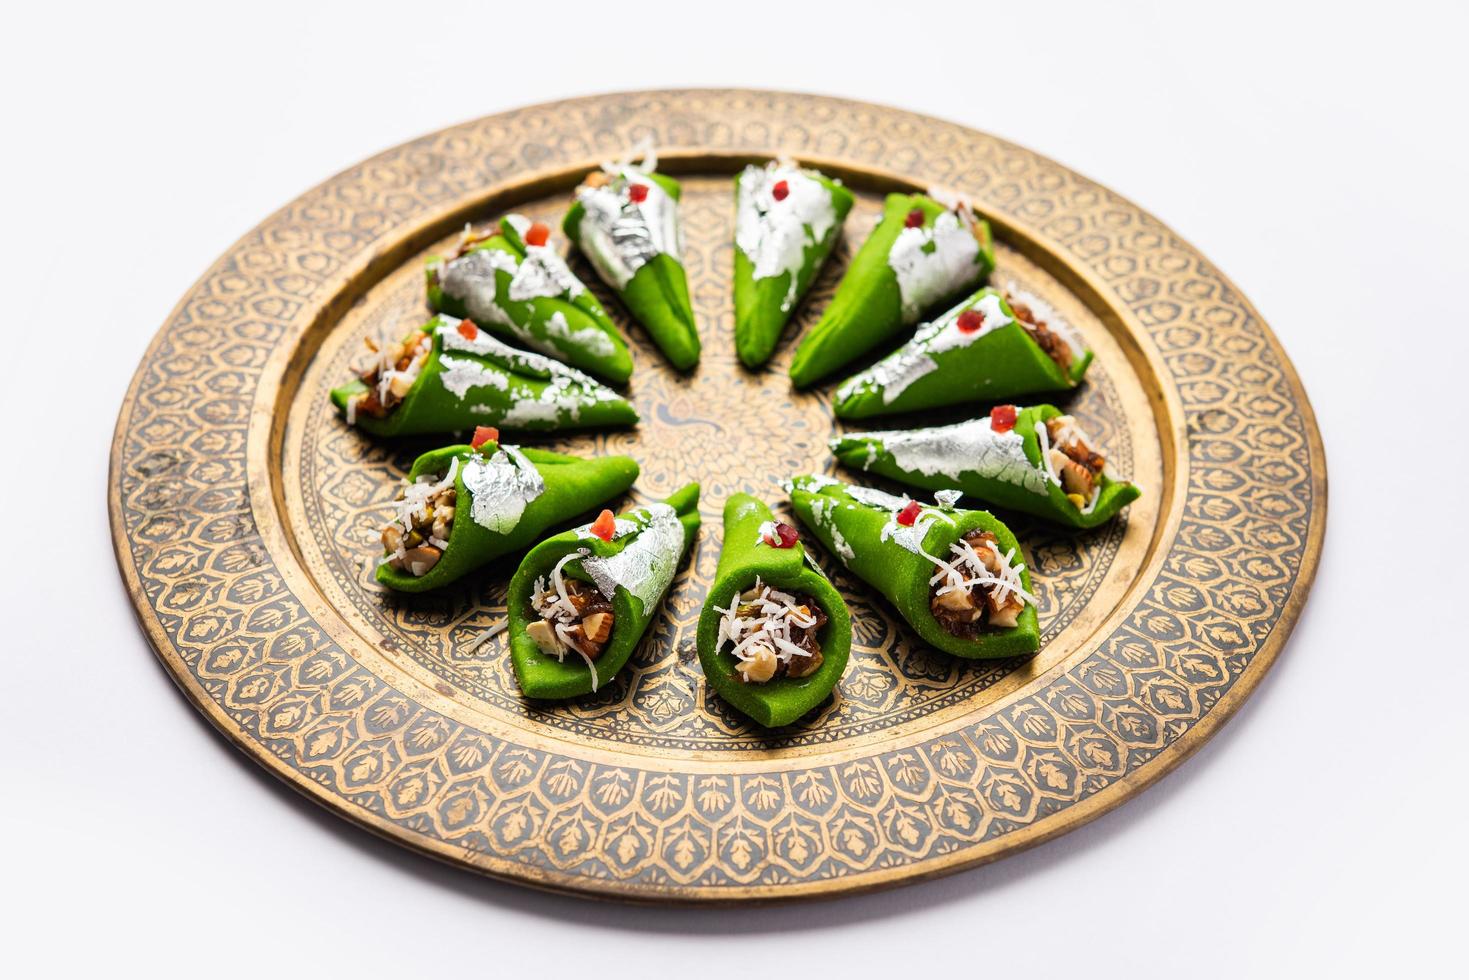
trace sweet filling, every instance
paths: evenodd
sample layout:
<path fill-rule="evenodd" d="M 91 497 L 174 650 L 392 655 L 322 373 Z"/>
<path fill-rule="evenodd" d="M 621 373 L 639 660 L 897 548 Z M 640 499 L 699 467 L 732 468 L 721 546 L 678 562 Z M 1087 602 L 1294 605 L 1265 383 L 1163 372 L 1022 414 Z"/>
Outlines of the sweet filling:
<path fill-rule="evenodd" d="M 935 573 L 931 578 L 931 612 L 942 628 L 956 637 L 974 639 L 987 629 L 1014 628 L 1027 603 L 1034 604 L 1035 600 L 1023 587 L 1021 575 L 1025 565 L 1015 562 L 1016 550 L 1001 554 L 996 536 L 986 531 L 972 531 L 951 546 L 949 560 L 935 560 Z"/>
<path fill-rule="evenodd" d="M 383 419 L 402 401 L 412 387 L 432 350 L 433 340 L 431 333 L 424 331 L 415 331 L 398 342 L 384 342 L 372 337 L 364 339 L 372 358 L 358 375 L 369 390 L 348 402 L 347 421 L 351 425 L 359 414 Z"/>
<path fill-rule="evenodd" d="M 816 673 L 823 661 L 817 634 L 829 619 L 811 595 L 792 593 L 770 587 L 757 578 L 753 586 L 736 596 L 723 612 L 715 650 L 723 650 L 727 642 L 731 647 L 729 653 L 737 659 L 736 669 L 743 682 L 761 684 L 780 677 L 803 678 Z"/>
<path fill-rule="evenodd" d="M 538 576 L 531 599 L 532 609 L 540 618 L 527 625 L 526 632 L 544 654 L 563 662 L 568 653 L 574 653 L 585 661 L 592 675 L 592 689 L 596 690 L 597 676 L 594 662 L 602 654 L 610 640 L 615 622 L 613 606 L 595 586 L 569 577 L 564 573 L 568 562 L 587 556 L 587 549 L 578 549 L 563 557 L 553 568 L 549 576 Z"/>
<path fill-rule="evenodd" d="M 1038 437 L 1044 431 L 1042 450 L 1050 474 L 1060 483 L 1069 500 L 1083 511 L 1092 505 L 1100 491 L 1100 479 L 1105 468 L 1105 458 L 1091 449 L 1084 434 L 1072 416 L 1062 414 L 1038 425 Z"/>
<path fill-rule="evenodd" d="M 1061 335 L 1049 328 L 1046 321 L 1037 318 L 1031 307 L 1017 298 L 1014 294 L 1007 292 L 1005 298 L 1016 318 L 1035 343 L 1064 371 L 1069 371 L 1074 356 L 1069 344 Z"/>
<path fill-rule="evenodd" d="M 457 494 L 455 484 L 459 461 L 454 458 L 446 471 L 439 474 L 425 474 L 403 488 L 395 501 L 396 516 L 382 531 L 381 540 L 385 553 L 380 563 L 419 578 L 426 574 L 440 561 L 452 532 Z"/>

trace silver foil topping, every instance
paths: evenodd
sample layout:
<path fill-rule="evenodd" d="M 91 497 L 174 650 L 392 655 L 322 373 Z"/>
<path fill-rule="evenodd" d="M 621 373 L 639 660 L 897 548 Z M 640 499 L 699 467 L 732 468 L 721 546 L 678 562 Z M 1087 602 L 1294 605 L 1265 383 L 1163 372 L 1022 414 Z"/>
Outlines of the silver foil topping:
<path fill-rule="evenodd" d="M 602 278 L 620 290 L 625 288 L 637 270 L 661 253 L 681 259 L 682 245 L 676 203 L 661 186 L 636 167 L 628 166 L 620 169 L 609 183 L 599 187 L 582 186 L 576 194 L 585 212 L 578 229 L 578 243 Z M 647 187 L 647 195 L 641 203 L 633 202 L 628 195 L 628 186 L 635 183 Z"/>
<path fill-rule="evenodd" d="M 583 569 L 609 601 L 615 596 L 616 588 L 620 585 L 638 600 L 644 613 L 657 603 L 672 581 L 683 549 L 683 528 L 675 510 L 667 503 L 650 504 L 645 510 L 646 517 L 639 519 L 640 533 L 617 554 L 609 557 L 591 557 L 583 560 Z"/>
<path fill-rule="evenodd" d="M 511 393 L 512 403 L 502 422 L 508 427 L 559 420 L 563 414 L 570 420 L 576 420 L 583 406 L 597 402 L 617 400 L 620 396 L 587 375 L 551 358 L 510 347 L 484 330 L 477 331 L 473 340 L 465 337 L 456 329 L 462 321 L 440 314 L 441 325 L 435 330 L 442 346 L 440 379 L 447 390 L 462 400 L 471 388 L 489 386 Z M 548 385 L 538 395 L 521 384 L 512 391 L 512 371 L 546 381 Z M 468 359 L 450 356 L 449 351 L 462 351 L 490 361 L 488 365 Z"/>
<path fill-rule="evenodd" d="M 894 464 L 903 470 L 927 476 L 941 476 L 958 480 L 963 473 L 973 473 L 983 478 L 1006 482 L 1038 494 L 1047 494 L 1047 476 L 1025 455 L 1023 437 L 1016 430 L 994 433 L 988 416 L 963 423 L 918 430 L 855 433 L 845 438 L 853 441 L 868 440 L 869 450 L 877 445 L 892 456 Z"/>
<path fill-rule="evenodd" d="M 511 301 L 520 302 L 542 297 L 563 297 L 569 300 L 575 299 L 585 288 L 571 271 L 562 257 L 548 246 L 534 246 L 526 245 L 526 257 L 521 261 L 509 285 L 508 294 Z"/>
<path fill-rule="evenodd" d="M 936 491 L 934 495 L 936 504 L 942 508 L 947 509 L 955 509 L 959 500 L 963 496 L 963 492 L 959 490 L 949 489 Z"/>
<path fill-rule="evenodd" d="M 516 527 L 527 506 L 545 491 L 545 483 L 539 472 L 517 447 L 502 446 L 488 458 L 478 453 L 467 454 L 462 471 L 462 480 L 471 497 L 471 516 L 476 523 L 494 533 L 508 533 Z"/>
<path fill-rule="evenodd" d="M 789 287 L 781 309 L 788 310 L 796 298 L 799 274 L 804 264 L 805 248 L 825 241 L 835 225 L 836 215 L 830 192 L 822 183 L 792 163 L 772 161 L 764 167 L 749 165 L 742 171 L 737 184 L 735 245 L 752 261 L 754 279 L 773 278 L 789 272 Z M 782 201 L 776 201 L 771 190 L 782 181 L 787 182 L 788 194 Z"/>
<path fill-rule="evenodd" d="M 475 249 L 439 266 L 439 287 L 447 295 L 461 302 L 472 319 L 482 323 L 493 323 L 512 327 L 510 319 L 498 302 L 497 273 L 502 271 L 512 275 L 516 274 L 518 266 L 514 255 L 496 248 Z"/>
<path fill-rule="evenodd" d="M 948 351 L 966 347 L 991 332 L 1014 321 L 1003 310 L 998 294 L 987 293 L 976 302 L 965 301 L 934 320 L 919 327 L 910 341 L 868 369 L 853 376 L 837 390 L 837 399 L 846 399 L 856 395 L 877 392 L 881 394 L 884 404 L 890 404 L 915 382 L 938 368 L 935 357 Z M 958 329 L 959 315 L 970 309 L 976 309 L 984 316 L 983 324 L 979 329 L 966 333 Z"/>
<path fill-rule="evenodd" d="M 976 279 L 976 261 L 979 255 L 979 243 L 972 231 L 952 210 L 938 216 L 931 225 L 902 229 L 889 252 L 888 263 L 897 277 L 901 298 L 903 323 L 915 324 L 923 310 Z"/>

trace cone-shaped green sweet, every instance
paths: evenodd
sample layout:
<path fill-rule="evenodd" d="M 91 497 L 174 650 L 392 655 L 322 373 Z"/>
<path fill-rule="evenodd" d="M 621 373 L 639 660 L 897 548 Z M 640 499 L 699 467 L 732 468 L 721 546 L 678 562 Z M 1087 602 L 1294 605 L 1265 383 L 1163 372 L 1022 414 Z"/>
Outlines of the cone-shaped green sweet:
<path fill-rule="evenodd" d="M 700 525 L 698 484 L 689 484 L 661 502 L 620 515 L 612 541 L 606 541 L 592 534 L 588 524 L 542 541 L 525 557 L 510 584 L 507 599 L 512 663 L 523 694 L 537 699 L 565 699 L 590 693 L 609 683 L 633 653 L 659 607 Z M 612 635 L 592 668 L 574 651 L 561 660 L 544 653 L 524 630 L 539 617 L 532 606 L 538 580 L 548 579 L 556 564 L 567 555 L 583 550 L 587 557 L 568 561 L 562 574 L 595 585 L 613 605 L 614 623 Z"/>
<path fill-rule="evenodd" d="M 512 348 L 466 321 L 440 314 L 420 329 L 433 333 L 433 349 L 403 400 L 381 419 L 356 411 L 356 402 L 368 394 L 369 389 L 360 379 L 331 392 L 331 400 L 351 423 L 374 435 L 386 437 L 460 431 L 484 425 L 513 430 L 555 431 L 635 424 L 639 416 L 622 396 L 578 371 L 545 356 Z"/>
<path fill-rule="evenodd" d="M 769 507 L 747 494 L 734 494 L 724 508 L 724 542 L 715 577 L 699 621 L 696 649 L 708 683 L 724 700 L 764 727 L 773 728 L 792 723 L 826 699 L 845 670 L 850 650 L 851 622 L 844 600 L 808 555 L 799 540 L 789 548 L 771 547 L 761 535 L 761 525 L 774 519 Z M 829 619 L 816 636 L 824 660 L 816 672 L 805 678 L 780 677 L 765 683 L 746 683 L 736 669 L 737 658 L 718 649 L 719 628 L 723 613 L 740 593 L 753 586 L 757 578 L 784 591 L 810 594 Z"/>
<path fill-rule="evenodd" d="M 831 303 L 820 320 L 802 340 L 793 357 L 789 373 L 796 387 L 807 387 L 915 325 L 925 312 L 977 287 L 994 268 L 993 242 L 988 224 L 965 209 L 952 211 L 925 195 L 892 194 L 887 197 L 882 218 L 852 260 Z"/>
<path fill-rule="evenodd" d="M 629 165 L 615 168 L 601 186 L 582 185 L 562 225 L 566 235 L 581 249 L 601 277 L 614 290 L 676 368 L 687 371 L 699 360 L 700 344 L 681 258 L 683 238 L 678 216 L 679 183 L 666 176 Z"/>
<path fill-rule="evenodd" d="M 833 454 L 845 465 L 927 490 L 961 490 L 966 496 L 1078 528 L 1091 528 L 1107 522 L 1142 492 L 1132 483 L 1111 478 L 1104 469 L 1095 501 L 1084 511 L 1068 499 L 1058 479 L 1042 462 L 1042 448 L 1037 425 L 1063 414 L 1052 405 L 1039 405 L 1019 410 L 1013 430 L 994 432 L 989 416 L 942 427 L 849 434 L 830 441 Z"/>
<path fill-rule="evenodd" d="M 522 237 L 531 224 L 523 215 L 513 214 L 501 220 L 499 233 L 479 241 L 460 257 L 432 259 L 426 271 L 428 301 L 432 310 L 467 319 L 505 339 L 562 361 L 617 385 L 627 382 L 632 370 L 632 358 L 618 329 L 592 293 L 574 275 L 560 255 L 547 244 L 527 245 Z"/>
<path fill-rule="evenodd" d="M 461 444 L 425 453 L 416 460 L 407 478 L 411 487 L 422 476 L 442 478 L 453 468 L 456 494 L 454 521 L 440 560 L 422 577 L 381 564 L 377 570 L 377 582 L 402 592 L 422 592 L 444 586 L 499 557 L 526 548 L 549 528 L 567 521 L 626 491 L 638 477 L 639 464 L 624 455 L 585 459 L 528 448 L 524 450 L 490 441 L 475 449 Z"/>
<path fill-rule="evenodd" d="M 734 271 L 735 339 L 738 356 L 745 365 L 754 369 L 769 359 L 797 303 L 808 290 L 829 255 L 853 203 L 853 195 L 839 183 L 813 170 L 800 168 L 790 163 L 773 161 L 764 166 L 749 165 L 735 180 L 736 217 Z"/>
<path fill-rule="evenodd" d="M 792 480 L 790 494 L 794 512 L 847 567 L 882 593 L 926 643 L 963 658 L 994 658 L 1031 654 L 1039 648 L 1038 620 L 1034 606 L 1027 602 L 1015 627 L 985 633 L 975 639 L 957 637 L 943 628 L 931 613 L 931 581 L 936 565 L 930 556 L 949 556 L 949 547 L 971 531 L 980 530 L 994 534 L 1003 555 L 1013 549 L 1017 559 L 1022 553 L 1018 542 L 1006 526 L 988 512 L 959 510 L 944 506 L 923 506 L 912 527 L 899 524 L 896 516 L 909 502 L 881 491 L 844 484 L 823 476 L 800 476 Z M 1032 591 L 1028 569 L 1021 567 L 1021 579 L 1026 592 Z"/>
<path fill-rule="evenodd" d="M 836 416 L 854 419 L 985 400 L 997 400 L 1030 393 L 1069 390 L 1079 384 L 1093 356 L 1078 334 L 1032 294 L 1017 294 L 1071 350 L 1071 363 L 1066 370 L 1046 354 L 1016 318 L 1010 305 L 998 291 L 986 287 L 918 330 L 912 340 L 887 357 L 839 385 L 832 402 Z"/>

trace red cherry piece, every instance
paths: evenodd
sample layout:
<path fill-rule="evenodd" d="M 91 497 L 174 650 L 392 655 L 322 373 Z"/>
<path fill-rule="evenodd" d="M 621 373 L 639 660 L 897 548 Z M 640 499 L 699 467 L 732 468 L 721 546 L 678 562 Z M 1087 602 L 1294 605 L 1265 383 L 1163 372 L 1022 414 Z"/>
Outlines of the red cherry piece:
<path fill-rule="evenodd" d="M 994 432 L 1001 433 L 1011 431 L 1016 425 L 1018 412 L 1017 405 L 1001 405 L 993 408 L 990 414 L 991 427 Z"/>
<path fill-rule="evenodd" d="M 498 428 L 493 427 L 483 426 L 477 426 L 471 440 L 471 448 L 477 450 L 486 443 L 493 441 L 498 442 L 499 436 Z"/>
<path fill-rule="evenodd" d="M 528 229 L 524 237 L 525 243 L 530 246 L 544 246 L 549 239 L 550 229 L 546 224 L 539 222 L 534 222 Z"/>
<path fill-rule="evenodd" d="M 616 528 L 615 520 L 612 511 L 604 508 L 590 527 L 590 532 L 601 540 L 610 542 L 614 536 Z"/>
<path fill-rule="evenodd" d="M 905 227 L 910 228 L 915 228 L 922 227 L 926 222 L 926 213 L 920 208 L 913 208 L 907 215 L 905 221 Z"/>
<path fill-rule="evenodd" d="M 784 200 L 789 194 L 789 185 L 787 180 L 781 180 L 774 185 L 771 192 L 773 199 L 778 202 Z"/>
<path fill-rule="evenodd" d="M 792 526 L 783 522 L 777 522 L 774 529 L 777 540 L 769 543 L 774 547 L 783 548 L 793 547 L 799 539 L 799 532 Z"/>
<path fill-rule="evenodd" d="M 909 503 L 900 510 L 896 516 L 897 523 L 903 526 L 910 527 L 914 525 L 921 510 L 920 504 L 916 501 L 909 501 Z"/>
<path fill-rule="evenodd" d="M 960 313 L 957 319 L 957 327 L 960 332 L 966 334 L 976 332 L 982 328 L 984 323 L 984 315 L 975 309 L 968 309 Z"/>
<path fill-rule="evenodd" d="M 475 341 L 478 337 L 479 330 L 474 322 L 466 319 L 461 321 L 457 328 L 457 332 L 465 339 L 469 341 Z"/>
<path fill-rule="evenodd" d="M 647 185 L 634 183 L 629 185 L 628 190 L 629 199 L 634 203 L 641 203 L 645 201 L 648 195 L 649 190 Z"/>

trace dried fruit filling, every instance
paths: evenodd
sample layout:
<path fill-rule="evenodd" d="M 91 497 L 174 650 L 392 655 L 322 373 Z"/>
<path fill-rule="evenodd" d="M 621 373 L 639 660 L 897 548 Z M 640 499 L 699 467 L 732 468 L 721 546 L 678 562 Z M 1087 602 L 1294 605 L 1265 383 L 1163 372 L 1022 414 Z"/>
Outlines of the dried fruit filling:
<path fill-rule="evenodd" d="M 821 666 L 823 659 L 817 636 L 829 618 L 809 594 L 788 592 L 773 588 L 757 578 L 753 586 L 736 596 L 722 613 L 716 648 L 722 651 L 726 643 L 731 645 L 730 654 L 737 659 L 736 670 L 743 682 L 761 684 L 781 677 L 804 678 L 814 674 Z"/>
<path fill-rule="evenodd" d="M 425 575 L 439 562 L 452 532 L 457 494 L 454 484 L 459 462 L 456 458 L 445 473 L 420 476 L 417 481 L 404 487 L 395 503 L 396 515 L 380 534 L 385 553 L 380 563 L 417 577 Z"/>
<path fill-rule="evenodd" d="M 1057 333 L 1049 328 L 1046 321 L 1038 320 L 1030 307 L 1011 294 L 1007 293 L 1005 299 L 1021 326 L 1038 346 L 1064 371 L 1069 371 L 1073 357 L 1073 353 L 1067 341 Z"/>
<path fill-rule="evenodd" d="M 940 626 L 952 635 L 963 638 L 975 638 L 987 629 L 1014 628 L 1027 603 L 1034 605 L 1035 599 L 1024 589 L 1021 574 L 1025 565 L 1015 562 L 1016 550 L 1001 554 L 996 536 L 986 531 L 973 531 L 951 546 L 949 560 L 935 560 L 936 573 L 930 579 L 931 594 L 930 609 Z"/>
<path fill-rule="evenodd" d="M 596 674 L 592 663 L 603 653 L 611 637 L 615 619 L 612 605 L 595 586 L 567 576 L 565 570 L 566 563 L 586 556 L 586 550 L 577 550 L 563 557 L 553 568 L 549 576 L 538 576 L 531 598 L 531 607 L 540 618 L 527 625 L 526 632 L 544 654 L 562 661 L 569 652 L 579 655 Z"/>
<path fill-rule="evenodd" d="M 432 350 L 433 336 L 427 331 L 415 331 L 407 337 L 398 342 L 386 342 L 367 337 L 365 343 L 373 355 L 368 365 L 358 374 L 369 391 L 351 400 L 348 409 L 348 424 L 354 423 L 357 414 L 383 419 L 400 403 L 412 387 Z"/>
<path fill-rule="evenodd" d="M 1042 446 L 1048 468 L 1060 483 L 1067 496 L 1078 508 L 1087 509 L 1093 504 L 1100 489 L 1099 480 L 1105 468 L 1105 458 L 1089 448 L 1086 437 L 1072 416 L 1061 415 L 1044 422 L 1045 439 Z"/>

